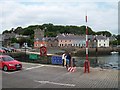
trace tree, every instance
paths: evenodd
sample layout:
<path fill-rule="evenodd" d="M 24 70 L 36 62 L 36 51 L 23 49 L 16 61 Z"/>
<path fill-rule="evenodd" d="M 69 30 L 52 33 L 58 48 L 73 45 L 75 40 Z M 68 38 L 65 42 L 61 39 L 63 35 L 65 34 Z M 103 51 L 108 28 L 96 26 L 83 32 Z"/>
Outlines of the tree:
<path fill-rule="evenodd" d="M 112 34 L 110 32 L 106 31 L 100 31 L 95 33 L 98 35 L 107 35 L 105 36 L 110 37 Z"/>
<path fill-rule="evenodd" d="M 22 27 L 18 27 L 13 31 L 17 34 L 21 34 L 23 32 L 23 28 Z"/>
<path fill-rule="evenodd" d="M 9 33 L 8 29 L 7 31 L 6 29 L 5 32 L 4 30 L 2 34 Z"/>
<path fill-rule="evenodd" d="M 11 43 L 18 43 L 18 40 L 16 38 L 12 38 L 11 41 Z"/>

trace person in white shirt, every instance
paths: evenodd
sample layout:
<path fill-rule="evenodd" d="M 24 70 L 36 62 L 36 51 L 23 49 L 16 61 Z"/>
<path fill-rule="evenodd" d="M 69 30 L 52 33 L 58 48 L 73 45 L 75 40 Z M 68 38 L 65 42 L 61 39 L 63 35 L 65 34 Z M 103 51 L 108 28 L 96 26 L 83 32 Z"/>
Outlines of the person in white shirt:
<path fill-rule="evenodd" d="M 67 54 L 63 53 L 62 58 L 62 62 L 63 68 L 66 64 L 65 63 L 66 58 L 65 60 L 65 55 Z"/>

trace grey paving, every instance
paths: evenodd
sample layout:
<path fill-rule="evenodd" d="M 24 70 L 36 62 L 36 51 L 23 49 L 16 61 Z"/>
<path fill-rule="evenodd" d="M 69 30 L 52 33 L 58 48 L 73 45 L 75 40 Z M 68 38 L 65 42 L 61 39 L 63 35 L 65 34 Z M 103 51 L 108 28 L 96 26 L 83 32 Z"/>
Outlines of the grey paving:
<path fill-rule="evenodd" d="M 30 65 L 32 64 L 23 64 L 24 69 L 20 71 L 14 72 L 3 72 L 2 75 L 2 87 L 5 88 L 118 88 L 118 70 L 116 70 L 106 69 L 102 71 L 98 68 L 98 69 L 91 68 L 90 71 L 92 72 L 88 73 L 83 73 L 83 68 L 77 68 L 77 71 L 73 73 L 69 72 L 67 72 L 66 68 L 62 67 L 63 66 L 48 65 L 44 65 L 44 66 L 40 64 Z M 28 69 L 27 71 L 27 68 L 31 68 L 32 69 Z M 35 66 L 37 68 L 34 68 Z M 32 68 L 30 67 L 34 67 Z M 42 67 L 39 67 L 40 66 Z"/>

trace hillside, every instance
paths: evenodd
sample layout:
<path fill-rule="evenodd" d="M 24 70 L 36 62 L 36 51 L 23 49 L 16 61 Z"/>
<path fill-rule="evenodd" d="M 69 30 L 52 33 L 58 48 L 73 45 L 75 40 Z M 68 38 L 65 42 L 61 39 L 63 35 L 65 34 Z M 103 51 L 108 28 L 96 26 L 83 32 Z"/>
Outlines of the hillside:
<path fill-rule="evenodd" d="M 69 33 L 73 34 L 82 35 L 86 34 L 86 31 L 85 26 L 66 26 L 58 25 L 54 25 L 50 23 L 49 24 L 37 25 L 31 25 L 27 27 L 23 28 L 22 27 L 18 27 L 15 29 L 12 28 L 11 30 L 6 30 L 2 33 L 4 34 L 5 33 L 13 32 L 17 34 L 28 35 L 32 36 L 33 38 L 34 30 L 37 28 L 44 29 L 45 31 L 45 36 L 52 37 L 53 37 L 60 33 Z M 89 33 L 87 34 L 92 35 L 98 34 L 96 35 L 98 35 L 102 34 L 107 36 L 111 36 L 111 33 L 107 31 L 97 32 L 93 31 L 90 27 L 88 27 L 88 31 Z"/>

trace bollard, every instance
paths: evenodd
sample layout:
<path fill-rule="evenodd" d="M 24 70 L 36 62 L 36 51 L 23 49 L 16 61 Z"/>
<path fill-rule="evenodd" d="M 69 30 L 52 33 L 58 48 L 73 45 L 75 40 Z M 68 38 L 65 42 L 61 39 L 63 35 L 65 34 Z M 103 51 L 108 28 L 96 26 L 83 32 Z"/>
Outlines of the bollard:
<path fill-rule="evenodd" d="M 85 60 L 84 67 L 84 72 L 85 74 L 87 70 L 89 74 L 90 70 L 89 72 L 90 65 L 90 62 L 87 60 Z"/>

